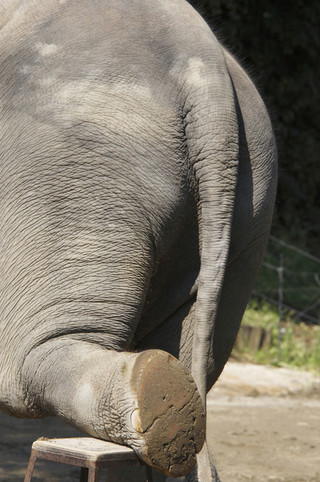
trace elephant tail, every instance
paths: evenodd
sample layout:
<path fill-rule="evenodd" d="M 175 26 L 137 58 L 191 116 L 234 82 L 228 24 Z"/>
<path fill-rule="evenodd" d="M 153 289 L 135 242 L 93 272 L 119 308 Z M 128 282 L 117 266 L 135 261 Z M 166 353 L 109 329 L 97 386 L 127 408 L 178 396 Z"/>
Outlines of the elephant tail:
<path fill-rule="evenodd" d="M 237 179 L 239 142 L 237 112 L 234 88 L 226 64 L 222 49 L 216 40 L 212 52 L 204 60 L 196 59 L 189 59 L 188 71 L 185 84 L 188 88 L 184 108 L 184 126 L 188 157 L 192 172 L 197 184 L 199 200 L 199 223 L 201 264 L 198 280 L 198 290 L 195 315 L 192 361 L 192 374 L 205 404 L 207 388 L 207 369 L 220 295 L 224 279 L 229 250 Z"/>

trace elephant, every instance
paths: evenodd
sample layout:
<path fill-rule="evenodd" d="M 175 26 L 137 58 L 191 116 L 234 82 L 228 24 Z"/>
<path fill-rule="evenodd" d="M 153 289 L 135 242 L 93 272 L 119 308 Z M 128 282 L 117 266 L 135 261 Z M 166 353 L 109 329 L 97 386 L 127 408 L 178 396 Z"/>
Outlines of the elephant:
<path fill-rule="evenodd" d="M 29 419 L 55 415 L 89 435 L 131 446 L 142 460 L 165 475 L 207 482 L 218 479 L 205 439 L 206 394 L 218 378 L 229 357 L 262 260 L 271 225 L 277 178 L 277 150 L 269 116 L 257 89 L 234 57 L 223 47 L 202 17 L 184 0 L 42 0 L 2 0 L 0 10 L 0 149 L 1 243 L 0 328 L 0 409 L 10 415 Z"/>

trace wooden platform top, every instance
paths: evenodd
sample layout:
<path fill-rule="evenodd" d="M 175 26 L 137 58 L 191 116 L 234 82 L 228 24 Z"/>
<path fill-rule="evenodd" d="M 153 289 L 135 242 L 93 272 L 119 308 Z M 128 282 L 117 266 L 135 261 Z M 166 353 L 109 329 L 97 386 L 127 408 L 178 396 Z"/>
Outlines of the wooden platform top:
<path fill-rule="evenodd" d="M 129 447 L 106 441 L 90 437 L 58 438 L 48 439 L 41 437 L 33 443 L 32 448 L 39 453 L 57 455 L 61 455 L 95 461 L 128 460 L 135 460 L 139 463 L 134 451 Z"/>

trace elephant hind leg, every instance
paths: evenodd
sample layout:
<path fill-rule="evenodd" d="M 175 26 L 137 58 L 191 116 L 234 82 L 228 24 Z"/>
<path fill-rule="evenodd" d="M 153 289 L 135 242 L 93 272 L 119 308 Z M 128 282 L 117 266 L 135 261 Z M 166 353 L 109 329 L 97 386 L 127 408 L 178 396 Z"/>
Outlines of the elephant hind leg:
<path fill-rule="evenodd" d="M 28 395 L 28 406 L 36 416 L 47 415 L 57 415 L 86 433 L 104 439 L 126 444 L 132 447 L 143 461 L 168 475 L 183 476 L 190 472 L 196 461 L 196 454 L 200 451 L 205 439 L 205 419 L 203 405 L 193 379 L 181 363 L 172 356 L 160 350 L 148 350 L 137 353 L 121 352 L 105 349 L 94 344 L 66 339 L 60 339 L 45 343 L 31 352 L 26 361 L 23 375 Z M 41 380 L 41 386 L 33 385 Z"/>

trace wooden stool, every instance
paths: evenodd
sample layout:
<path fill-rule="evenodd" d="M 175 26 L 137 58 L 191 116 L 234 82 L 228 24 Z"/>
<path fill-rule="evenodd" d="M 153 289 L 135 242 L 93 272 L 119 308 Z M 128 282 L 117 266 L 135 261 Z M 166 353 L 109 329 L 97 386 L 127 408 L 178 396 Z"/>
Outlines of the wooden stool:
<path fill-rule="evenodd" d="M 40 438 L 33 443 L 30 457 L 24 482 L 30 482 L 37 458 L 39 458 L 66 464 L 80 466 L 81 468 L 80 482 L 98 482 L 100 469 L 102 468 L 119 465 L 145 465 L 138 458 L 132 448 L 110 442 L 88 437 L 78 437 L 76 438 L 56 438 L 54 439 Z M 146 482 L 152 482 L 152 469 L 146 465 Z"/>

